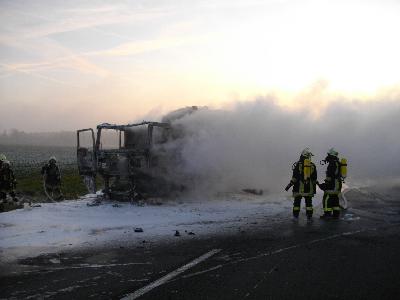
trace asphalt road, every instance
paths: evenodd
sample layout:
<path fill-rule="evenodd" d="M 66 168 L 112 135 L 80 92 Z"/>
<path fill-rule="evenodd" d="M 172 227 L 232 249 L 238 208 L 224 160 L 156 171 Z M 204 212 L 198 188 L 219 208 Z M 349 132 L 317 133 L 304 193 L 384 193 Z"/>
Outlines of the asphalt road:
<path fill-rule="evenodd" d="M 95 251 L 45 255 L 19 261 L 19 265 L 24 267 L 22 272 L 15 266 L 16 274 L 10 274 L 11 269 L 3 270 L 1 278 L 1 297 L 8 299 L 120 299 L 124 297 L 131 299 L 156 299 L 359 299 L 395 299 L 400 297 L 400 199 L 375 193 L 374 195 L 355 192 L 351 196 L 350 207 L 341 214 L 346 218 L 336 221 L 324 221 L 315 216 L 313 223 L 308 223 L 303 219 L 294 223 L 289 217 L 273 222 L 266 219 L 264 223 L 244 229 L 233 235 L 206 239 L 193 239 L 183 242 L 177 237 L 176 242 L 160 245 L 145 243 L 133 248 L 116 245 Z"/>

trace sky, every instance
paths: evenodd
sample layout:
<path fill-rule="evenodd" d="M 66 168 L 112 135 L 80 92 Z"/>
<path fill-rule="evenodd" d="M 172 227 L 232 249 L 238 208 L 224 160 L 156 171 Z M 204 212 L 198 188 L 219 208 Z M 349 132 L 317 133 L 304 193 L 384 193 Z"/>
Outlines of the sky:
<path fill-rule="evenodd" d="M 315 117 L 331 101 L 391 101 L 400 99 L 400 40 L 398 36 L 400 25 L 400 1 L 390 0 L 348 1 L 302 0 L 229 0 L 189 1 L 139 0 L 125 1 L 73 0 L 69 1 L 47 0 L 38 1 L 0 0 L 0 126 L 0 130 L 15 128 L 30 132 L 68 130 L 90 127 L 102 122 L 125 123 L 158 116 L 172 109 L 193 105 L 216 107 L 227 107 L 236 101 L 253 101 L 256 97 L 272 95 L 276 101 L 289 108 L 308 105 L 315 110 Z"/>

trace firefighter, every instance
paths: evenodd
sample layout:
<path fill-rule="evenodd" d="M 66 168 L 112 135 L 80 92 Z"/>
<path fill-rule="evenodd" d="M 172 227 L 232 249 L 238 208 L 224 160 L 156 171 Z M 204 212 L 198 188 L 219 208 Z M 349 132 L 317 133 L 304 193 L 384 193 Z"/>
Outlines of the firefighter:
<path fill-rule="evenodd" d="M 345 174 L 342 175 L 343 169 L 341 162 L 339 161 L 338 154 L 339 154 L 334 148 L 330 148 L 327 153 L 327 157 L 321 162 L 328 164 L 326 172 L 326 177 L 323 183 L 317 185 L 324 191 L 323 200 L 323 210 L 324 214 L 320 217 L 323 219 L 328 219 L 332 217 L 335 219 L 338 219 L 340 215 L 339 196 L 341 192 L 342 185 L 342 181 L 345 176 Z"/>
<path fill-rule="evenodd" d="M 309 148 L 305 148 L 301 153 L 299 161 L 293 164 L 293 174 L 292 178 L 290 182 L 285 189 L 287 192 L 293 185 L 293 195 L 294 199 L 293 204 L 293 216 L 295 220 L 297 220 L 300 212 L 301 200 L 304 196 L 306 207 L 306 213 L 308 220 L 312 220 L 313 210 L 312 201 L 312 197 L 315 195 L 316 191 L 317 171 L 314 163 L 311 162 L 311 158 L 313 155 Z"/>
<path fill-rule="evenodd" d="M 7 160 L 3 160 L 2 163 L 0 171 L 0 199 L 4 202 L 6 202 L 7 197 L 7 193 L 11 196 L 14 201 L 17 202 L 18 200 L 16 197 L 14 190 L 16 187 L 17 182 L 16 181 L 14 174 L 11 168 L 10 167 L 10 162 Z"/>
<path fill-rule="evenodd" d="M 58 167 L 56 158 L 53 155 L 49 160 L 47 164 L 42 167 L 41 173 L 44 177 L 46 193 L 49 192 L 53 195 L 55 193 L 59 195 L 57 199 L 62 199 L 63 196 L 61 192 L 61 175 L 59 167 Z"/>
<path fill-rule="evenodd" d="M 0 170 L 2 166 L 2 165 L 5 160 L 7 160 L 6 156 L 4 154 L 0 153 Z"/>

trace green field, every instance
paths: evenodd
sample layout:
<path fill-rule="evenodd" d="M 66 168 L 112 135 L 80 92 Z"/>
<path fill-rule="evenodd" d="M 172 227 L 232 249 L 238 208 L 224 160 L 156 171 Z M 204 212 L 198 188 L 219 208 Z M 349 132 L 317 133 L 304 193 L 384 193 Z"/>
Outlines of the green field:
<path fill-rule="evenodd" d="M 17 171 L 15 175 L 17 179 L 17 186 L 16 191 L 18 195 L 26 197 L 34 201 L 41 200 L 46 197 L 43 187 L 43 179 L 40 173 L 40 168 L 31 168 L 26 170 L 22 173 Z M 62 178 L 62 184 L 61 188 L 66 200 L 67 199 L 76 199 L 83 195 L 87 194 L 88 192 L 80 176 L 79 176 L 77 168 L 69 166 L 68 168 L 61 168 Z M 97 183 L 98 188 L 101 188 L 101 180 L 98 178 Z"/>
<path fill-rule="evenodd" d="M 14 171 L 17 181 L 17 185 L 16 192 L 18 196 L 30 199 L 33 201 L 43 201 L 46 197 L 43 188 L 43 179 L 40 172 L 42 167 L 47 161 L 50 156 L 56 156 L 61 171 L 62 179 L 62 191 L 66 199 L 75 199 L 88 193 L 86 188 L 81 178 L 78 173 L 76 162 L 75 147 L 58 147 L 36 146 L 20 146 L 0 145 L 0 153 L 4 153 L 11 162 L 11 166 Z M 102 188 L 101 181 L 98 177 L 97 184 L 98 189 Z"/>
<path fill-rule="evenodd" d="M 16 172 L 17 183 L 17 187 L 16 192 L 23 195 L 33 199 L 41 199 L 44 197 L 46 197 L 43 188 L 43 179 L 40 173 L 40 168 L 31 168 L 26 170 L 22 173 L 20 172 Z M 78 197 L 87 193 L 87 190 L 80 177 L 78 173 L 76 168 L 71 168 L 67 169 L 62 169 L 62 191 L 67 199 L 74 199 Z"/>

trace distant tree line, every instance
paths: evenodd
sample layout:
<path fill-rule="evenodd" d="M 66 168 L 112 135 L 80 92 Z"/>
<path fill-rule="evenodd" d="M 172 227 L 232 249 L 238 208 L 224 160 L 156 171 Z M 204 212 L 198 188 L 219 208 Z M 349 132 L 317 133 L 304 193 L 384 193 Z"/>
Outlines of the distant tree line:
<path fill-rule="evenodd" d="M 41 146 L 54 146 L 71 147 L 75 147 L 77 142 L 76 139 L 76 131 L 44 132 L 29 132 L 29 133 L 15 129 L 10 130 L 4 130 L 0 135 L 0 145 L 18 145 Z M 114 130 L 108 130 L 103 132 L 102 137 L 102 143 L 105 145 L 113 145 L 113 147 L 117 147 L 118 143 L 118 133 Z M 91 139 L 90 134 L 83 134 L 81 137 L 81 142 L 84 146 L 91 145 Z"/>
<path fill-rule="evenodd" d="M 0 135 L 0 144 L 7 145 L 17 145 L 52 146 L 76 146 L 76 133 L 72 131 L 48 132 L 39 132 L 29 133 L 15 129 L 7 130 L 3 131 Z"/>

